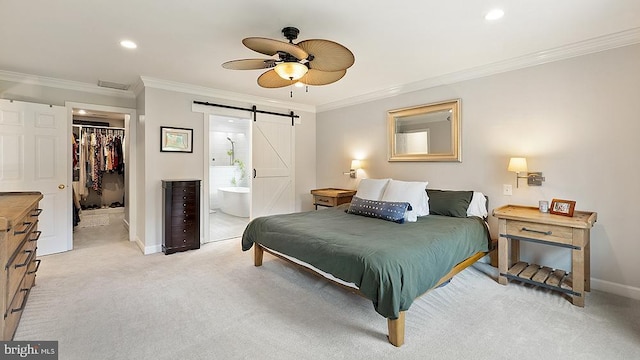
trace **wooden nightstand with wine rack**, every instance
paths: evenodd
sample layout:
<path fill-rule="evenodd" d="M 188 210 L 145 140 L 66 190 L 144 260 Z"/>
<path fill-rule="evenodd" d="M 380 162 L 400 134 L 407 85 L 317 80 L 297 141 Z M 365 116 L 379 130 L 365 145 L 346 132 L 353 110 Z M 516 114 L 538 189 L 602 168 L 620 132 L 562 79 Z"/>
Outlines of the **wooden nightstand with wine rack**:
<path fill-rule="evenodd" d="M 537 207 L 530 207 L 515 205 L 507 205 L 493 210 L 493 216 L 497 217 L 499 229 L 498 250 L 499 283 L 505 285 L 511 280 L 538 286 L 561 292 L 570 296 L 573 304 L 584 308 L 585 292 L 590 291 L 590 230 L 597 219 L 597 213 L 585 211 L 575 211 L 572 217 L 540 212 Z M 566 248 L 571 250 L 571 268 L 570 272 L 520 261 L 520 241 L 530 242 Z"/>

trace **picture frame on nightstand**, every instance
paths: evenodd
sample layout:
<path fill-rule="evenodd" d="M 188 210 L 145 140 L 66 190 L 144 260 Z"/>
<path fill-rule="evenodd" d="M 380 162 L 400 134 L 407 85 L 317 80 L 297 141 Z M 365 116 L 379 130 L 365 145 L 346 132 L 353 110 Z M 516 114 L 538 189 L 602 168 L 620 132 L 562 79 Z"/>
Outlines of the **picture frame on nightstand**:
<path fill-rule="evenodd" d="M 571 217 L 573 216 L 576 202 L 571 200 L 553 199 L 550 206 L 549 211 L 551 214 L 560 215 Z"/>

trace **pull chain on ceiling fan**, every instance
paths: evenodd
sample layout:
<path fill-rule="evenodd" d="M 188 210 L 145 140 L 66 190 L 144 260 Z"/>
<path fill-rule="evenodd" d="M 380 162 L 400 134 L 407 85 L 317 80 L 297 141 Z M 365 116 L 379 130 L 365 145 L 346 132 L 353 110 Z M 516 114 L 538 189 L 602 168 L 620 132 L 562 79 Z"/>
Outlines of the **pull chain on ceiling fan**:
<path fill-rule="evenodd" d="M 304 40 L 296 44 L 293 43 L 300 31 L 294 27 L 285 27 L 282 32 L 289 42 L 259 37 L 251 37 L 243 39 L 242 43 L 248 48 L 259 53 L 276 57 L 267 59 L 242 59 L 229 61 L 222 64 L 223 68 L 237 70 L 271 69 L 259 76 L 257 81 L 260 86 L 266 88 L 278 88 L 291 85 L 296 82 L 308 85 L 325 85 L 333 83 L 339 80 L 346 74 L 346 70 L 354 64 L 355 58 L 352 52 L 342 45 L 329 40 L 319 39 Z"/>

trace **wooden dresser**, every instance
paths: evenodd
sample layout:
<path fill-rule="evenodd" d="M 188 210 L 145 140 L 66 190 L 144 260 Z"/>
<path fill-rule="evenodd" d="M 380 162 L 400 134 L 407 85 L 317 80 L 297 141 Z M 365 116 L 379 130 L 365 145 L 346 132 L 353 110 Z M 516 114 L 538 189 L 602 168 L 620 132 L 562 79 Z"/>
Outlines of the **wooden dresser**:
<path fill-rule="evenodd" d="M 163 238 L 162 251 L 167 255 L 172 253 L 200 248 L 200 180 L 162 180 L 163 198 Z"/>
<path fill-rule="evenodd" d="M 36 257 L 37 241 L 41 233 L 37 231 L 38 217 L 41 211 L 38 207 L 39 201 L 44 197 L 38 192 L 22 192 L 8 193 L 0 193 L 0 259 L 2 266 L 2 277 L 0 281 L 1 306 L 3 313 L 0 323 L 0 333 L 2 341 L 8 341 L 12 340 L 28 298 L 31 289 L 35 284 L 35 278 L 40 262 Z"/>

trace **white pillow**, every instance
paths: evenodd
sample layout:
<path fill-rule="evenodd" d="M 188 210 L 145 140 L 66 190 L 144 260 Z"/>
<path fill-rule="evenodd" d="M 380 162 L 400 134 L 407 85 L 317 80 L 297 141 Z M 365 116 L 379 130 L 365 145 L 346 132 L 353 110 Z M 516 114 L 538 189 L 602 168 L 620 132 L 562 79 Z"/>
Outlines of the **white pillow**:
<path fill-rule="evenodd" d="M 378 201 L 381 200 L 386 187 L 390 179 L 386 178 L 387 179 L 361 179 L 357 189 L 355 196 L 361 198 L 361 199 L 374 200 Z"/>
<path fill-rule="evenodd" d="M 483 193 L 474 191 L 471 201 L 467 210 L 467 216 L 477 216 L 483 218 L 488 217 L 488 212 L 486 206 L 486 199 Z"/>
<path fill-rule="evenodd" d="M 407 212 L 407 221 L 414 222 L 416 221 L 418 216 L 425 216 L 429 214 L 428 199 L 426 191 L 427 182 L 408 182 L 395 180 L 391 179 L 388 183 L 381 200 L 383 201 L 404 202 L 409 202 L 413 210 Z"/>

